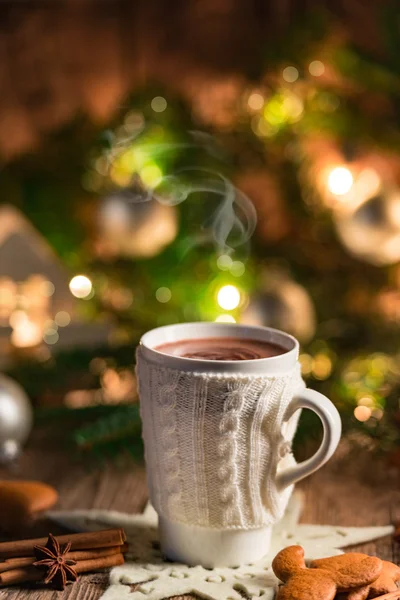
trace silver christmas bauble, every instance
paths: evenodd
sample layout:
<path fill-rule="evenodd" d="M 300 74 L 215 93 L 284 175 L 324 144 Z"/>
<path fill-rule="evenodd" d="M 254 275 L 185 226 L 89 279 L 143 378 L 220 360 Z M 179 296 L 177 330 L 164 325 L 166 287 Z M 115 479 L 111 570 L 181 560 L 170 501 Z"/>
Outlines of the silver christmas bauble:
<path fill-rule="evenodd" d="M 346 207 L 336 215 L 336 227 L 342 242 L 349 252 L 357 257 L 373 264 L 380 265 L 392 264 L 400 261 L 400 190 L 395 188 L 387 189 L 383 188 L 376 194 L 367 198 L 352 211 L 351 207 L 346 211 Z"/>
<path fill-rule="evenodd" d="M 176 207 L 162 204 L 149 195 L 141 196 L 134 190 L 121 190 L 102 199 L 99 211 L 98 220 L 100 242 L 108 248 L 111 255 L 131 257 L 139 257 L 148 258 L 156 255 L 175 239 L 178 228 Z"/>
<path fill-rule="evenodd" d="M 21 386 L 11 379 L 3 375 L 0 375 L 0 462 L 7 462 L 13 460 L 19 453 L 22 446 L 26 441 L 31 430 L 33 418 L 32 408 L 28 398 Z"/>
<path fill-rule="evenodd" d="M 251 298 L 239 321 L 244 324 L 277 328 L 292 334 L 304 342 L 312 338 L 315 332 L 316 324 L 316 318 L 314 306 L 308 292 L 300 285 L 291 279 L 279 279 L 269 286 L 263 291 Z"/>

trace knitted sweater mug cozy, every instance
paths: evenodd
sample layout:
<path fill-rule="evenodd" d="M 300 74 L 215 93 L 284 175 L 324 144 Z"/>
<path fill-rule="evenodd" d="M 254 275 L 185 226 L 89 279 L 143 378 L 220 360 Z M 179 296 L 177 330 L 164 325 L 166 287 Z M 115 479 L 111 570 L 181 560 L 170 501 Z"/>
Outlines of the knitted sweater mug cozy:
<path fill-rule="evenodd" d="M 291 493 L 291 487 L 279 491 L 274 480 L 279 462 L 286 457 L 286 465 L 291 454 L 291 443 L 297 426 L 299 411 L 286 423 L 283 418 L 295 392 L 304 386 L 298 367 L 280 376 L 263 376 L 221 375 L 212 373 L 191 373 L 155 366 L 141 358 L 138 350 L 138 375 L 148 480 L 151 500 L 158 514 L 172 521 L 212 528 L 254 528 L 272 524 L 282 517 Z"/>
<path fill-rule="evenodd" d="M 285 333 L 266 328 L 254 328 L 237 325 L 195 323 L 163 327 L 144 334 L 137 352 L 137 371 L 148 483 L 151 502 L 158 513 L 162 546 L 169 558 L 195 564 L 199 561 L 204 566 L 226 564 L 238 564 L 247 558 L 233 548 L 243 545 L 244 538 L 241 532 L 247 532 L 247 546 L 260 546 L 251 553 L 255 557 L 268 547 L 272 525 L 282 518 L 295 483 L 323 465 L 334 452 L 340 437 L 340 421 L 337 411 L 328 399 L 314 391 L 306 389 L 300 373 L 297 341 Z M 272 358 L 238 361 L 201 360 L 169 355 L 156 350 L 161 342 L 223 336 L 251 337 L 275 343 L 283 348 L 283 353 Z M 290 449 L 300 414 L 299 408 L 309 408 L 317 413 L 324 425 L 324 438 L 320 448 L 313 457 L 297 465 Z M 204 550 L 192 551 L 191 537 L 204 544 Z"/>

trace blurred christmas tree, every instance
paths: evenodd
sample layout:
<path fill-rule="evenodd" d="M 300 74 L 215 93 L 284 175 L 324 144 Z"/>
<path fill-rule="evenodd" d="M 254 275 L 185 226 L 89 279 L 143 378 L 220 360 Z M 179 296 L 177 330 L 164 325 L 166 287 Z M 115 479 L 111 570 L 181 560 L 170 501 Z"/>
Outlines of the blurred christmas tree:
<path fill-rule="evenodd" d="M 384 451 L 392 452 L 399 442 L 400 206 L 400 115 L 397 107 L 400 95 L 399 34 L 396 3 L 386 3 L 378 10 L 379 52 L 352 45 L 329 14 L 310 16 L 276 43 L 265 45 L 262 60 L 237 76 L 215 78 L 205 85 L 181 92 L 147 86 L 132 95 L 104 129 L 82 116 L 49 140 L 41 153 L 13 160 L 0 175 L 4 200 L 17 206 L 56 251 L 70 275 L 69 289 L 78 304 L 81 321 L 107 320 L 107 349 L 58 351 L 62 326 L 69 327 L 69 311 L 55 311 L 46 303 L 46 314 L 30 314 L 19 288 L 22 280 L 10 273 L 0 279 L 0 324 L 13 358 L 11 372 L 41 404 L 66 397 L 67 408 L 87 419 L 93 417 L 81 406 L 114 403 L 118 406 L 97 416 L 97 422 L 74 433 L 74 441 L 81 447 L 126 444 L 126 408 L 119 405 L 136 397 L 132 372 L 133 348 L 143 330 L 172 322 L 200 320 L 234 321 L 273 326 L 292 332 L 302 341 L 301 363 L 307 383 L 329 395 L 341 411 L 345 431 Z M 44 343 L 32 343 L 19 333 L 29 320 L 40 328 Z M 312 433 L 316 423 L 304 414 L 302 432 Z M 255 206 L 258 217 L 256 229 L 252 206 L 247 196 Z"/>

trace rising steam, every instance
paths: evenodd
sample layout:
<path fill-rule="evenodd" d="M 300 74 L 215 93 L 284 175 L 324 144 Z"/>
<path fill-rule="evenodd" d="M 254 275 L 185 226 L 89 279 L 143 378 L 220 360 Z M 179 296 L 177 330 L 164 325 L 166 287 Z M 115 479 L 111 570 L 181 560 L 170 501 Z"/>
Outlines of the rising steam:
<path fill-rule="evenodd" d="M 180 204 L 195 194 L 215 195 L 216 199 L 216 207 L 209 218 L 202 224 L 202 228 L 212 240 L 220 252 L 231 253 L 234 249 L 247 243 L 253 234 L 257 220 L 256 210 L 249 198 L 234 185 L 227 177 L 216 171 L 193 166 L 181 169 L 166 175 L 151 189 L 145 189 L 138 181 L 132 188 L 129 194 L 129 202 L 145 202 L 154 199 L 162 204 L 172 206 Z M 216 158 L 221 156 L 211 135 L 200 132 L 190 132 L 193 141 L 178 143 L 136 144 L 135 148 L 145 155 L 155 158 L 170 152 L 183 151 L 202 148 L 206 153 Z"/>

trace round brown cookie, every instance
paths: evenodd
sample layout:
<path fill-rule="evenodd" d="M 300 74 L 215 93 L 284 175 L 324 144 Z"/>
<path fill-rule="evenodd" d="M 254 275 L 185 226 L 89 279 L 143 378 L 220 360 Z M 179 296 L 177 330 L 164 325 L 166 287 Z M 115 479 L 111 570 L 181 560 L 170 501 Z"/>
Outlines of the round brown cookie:
<path fill-rule="evenodd" d="M 382 560 L 359 553 L 352 553 L 311 562 L 312 568 L 307 568 L 304 559 L 304 549 L 299 546 L 290 546 L 279 552 L 273 561 L 272 566 L 275 575 L 284 583 L 279 589 L 276 600 L 333 600 L 338 592 L 346 592 L 345 599 L 350 595 L 350 600 L 366 600 L 369 592 L 369 584 L 376 580 L 382 572 Z"/>
<path fill-rule="evenodd" d="M 387 561 L 383 561 L 383 566 L 382 571 L 380 575 L 377 580 L 372 583 L 369 588 L 369 594 L 368 598 L 375 598 L 398 589 L 396 584 L 400 581 L 400 567 L 392 563 Z"/>
<path fill-rule="evenodd" d="M 379 558 L 370 556 L 360 553 L 348 553 L 337 556 L 312 561 L 310 565 L 312 569 L 322 569 L 330 571 L 335 575 L 335 579 L 337 586 L 339 592 L 345 592 L 360 587 L 369 585 L 379 577 L 383 568 L 383 563 Z"/>

